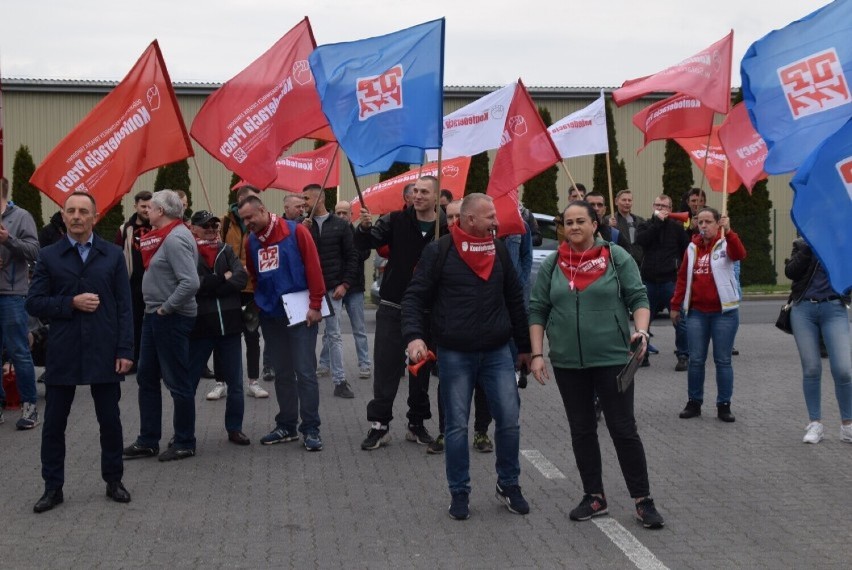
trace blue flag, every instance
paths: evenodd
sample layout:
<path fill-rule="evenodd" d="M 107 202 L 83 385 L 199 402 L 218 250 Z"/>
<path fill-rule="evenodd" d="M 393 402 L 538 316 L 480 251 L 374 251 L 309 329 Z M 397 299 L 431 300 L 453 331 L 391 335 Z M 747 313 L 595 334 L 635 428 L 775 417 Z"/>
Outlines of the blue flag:
<path fill-rule="evenodd" d="M 832 288 L 841 293 L 852 288 L 852 264 L 849 259 L 852 248 L 852 161 L 852 119 L 838 131 L 830 137 L 806 159 L 790 183 L 795 191 L 791 215 L 795 224 L 803 238 L 808 242 L 828 273 Z"/>
<path fill-rule="evenodd" d="M 819 144 L 843 126 L 852 114 L 852 1 L 836 0 L 802 19 L 770 33 L 753 44 L 746 53 L 741 64 L 743 98 L 753 124 L 767 144 L 768 154 L 764 167 L 769 175 L 795 171 Z"/>
<path fill-rule="evenodd" d="M 310 55 L 309 60 L 324 113 L 338 142 L 354 165 L 364 173 L 370 164 L 384 165 L 388 155 L 403 147 L 413 147 L 417 149 L 438 148 L 442 147 L 444 19 L 439 19 L 386 35 L 357 41 L 320 46 Z"/>
<path fill-rule="evenodd" d="M 422 148 L 403 146 L 389 153 L 366 165 L 361 166 L 353 164 L 355 175 L 360 177 L 366 175 L 379 172 L 387 172 L 395 162 L 411 165 L 424 163 L 424 152 Z"/>

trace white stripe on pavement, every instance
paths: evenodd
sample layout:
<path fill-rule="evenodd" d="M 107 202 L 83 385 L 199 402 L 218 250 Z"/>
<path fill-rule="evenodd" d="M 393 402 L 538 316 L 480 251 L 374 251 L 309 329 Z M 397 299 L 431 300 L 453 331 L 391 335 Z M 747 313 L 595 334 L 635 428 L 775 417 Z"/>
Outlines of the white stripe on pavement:
<path fill-rule="evenodd" d="M 545 458 L 541 452 L 533 449 L 534 450 L 521 450 L 521 454 L 547 479 L 565 479 L 565 476 L 555 465 Z"/>
<path fill-rule="evenodd" d="M 615 520 L 611 518 L 593 519 L 594 524 L 604 532 L 610 539 L 635 565 L 639 570 L 669 570 L 654 554 L 638 541 L 628 530 Z"/>

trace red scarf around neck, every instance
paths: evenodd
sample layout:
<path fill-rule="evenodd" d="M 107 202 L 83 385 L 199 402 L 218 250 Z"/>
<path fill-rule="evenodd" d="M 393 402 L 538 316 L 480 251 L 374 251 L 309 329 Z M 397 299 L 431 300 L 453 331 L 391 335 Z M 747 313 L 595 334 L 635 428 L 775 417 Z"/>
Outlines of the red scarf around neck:
<path fill-rule="evenodd" d="M 493 237 L 490 236 L 482 238 L 469 235 L 459 228 L 457 224 L 449 228 L 453 241 L 458 252 L 461 258 L 470 269 L 478 276 L 485 281 L 489 279 L 493 269 L 496 253 L 496 248 Z"/>
<path fill-rule="evenodd" d="M 146 271 L 151 260 L 171 231 L 175 229 L 178 225 L 184 223 L 180 218 L 163 227 L 158 229 L 153 229 L 140 238 L 140 251 L 142 256 L 143 266 Z"/>
<path fill-rule="evenodd" d="M 215 261 L 219 251 L 219 240 L 217 239 L 207 240 L 196 238 L 196 242 L 199 254 L 206 264 L 211 270 L 214 270 Z"/>
<path fill-rule="evenodd" d="M 606 270 L 610 257 L 610 249 L 603 246 L 595 246 L 581 253 L 573 251 L 566 240 L 559 246 L 557 263 L 568 281 L 570 289 L 580 291 L 584 290 L 602 276 Z"/>

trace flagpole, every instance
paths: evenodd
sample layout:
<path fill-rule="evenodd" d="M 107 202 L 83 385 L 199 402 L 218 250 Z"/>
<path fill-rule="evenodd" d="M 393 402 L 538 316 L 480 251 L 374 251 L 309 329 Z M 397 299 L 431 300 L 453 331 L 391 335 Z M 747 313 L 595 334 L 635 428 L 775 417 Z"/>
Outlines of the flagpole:
<path fill-rule="evenodd" d="M 195 155 L 193 155 L 192 160 L 196 170 L 202 189 L 207 205 L 208 210 L 212 211 L 212 207 L 208 192 L 207 191 L 205 183 L 196 159 Z"/>
<path fill-rule="evenodd" d="M 724 159 L 723 176 L 723 185 L 722 208 L 722 216 L 727 216 L 727 201 L 728 193 L 727 189 L 728 177 L 728 161 L 726 155 Z M 722 230 L 722 235 L 724 238 L 725 232 L 724 227 Z"/>
<path fill-rule="evenodd" d="M 362 209 L 366 209 L 366 205 L 361 191 L 357 176 L 354 169 L 354 165 L 351 160 L 347 156 L 347 160 L 349 164 L 353 179 L 355 185 L 358 198 Z"/>
<path fill-rule="evenodd" d="M 435 225 L 434 240 L 439 240 L 440 224 L 440 203 L 441 181 L 442 148 L 438 148 L 437 169 L 436 174 L 438 190 L 437 191 L 435 211 L 436 215 Z M 421 173 L 422 171 L 422 164 L 421 166 Z"/>
<path fill-rule="evenodd" d="M 710 129 L 708 133 L 707 141 L 705 151 L 704 163 L 701 169 L 701 182 L 699 186 L 700 189 L 703 190 L 703 186 L 705 179 L 705 173 L 707 165 L 708 156 L 710 151 L 713 124 L 715 119 L 715 111 L 711 116 L 711 120 Z"/>
<path fill-rule="evenodd" d="M 325 188 L 332 171 L 340 146 L 339 147 L 339 143 L 333 154 L 328 171 L 326 172 L 325 176 L 321 185 L 321 194 L 324 200 L 325 198 Z M 312 207 L 308 215 L 308 219 L 313 219 L 313 215 L 317 204 L 318 204 L 319 200 L 317 200 Z M 357 186 L 357 177 L 356 179 L 356 188 Z M 354 168 L 353 170 L 353 178 L 354 176 Z M 360 190 L 359 195 L 360 197 Z M 363 200 L 362 203 L 363 206 Z"/>
<path fill-rule="evenodd" d="M 560 159 L 560 164 L 563 168 L 565 172 L 568 177 L 572 187 L 577 188 L 577 185 L 573 178 L 564 161 L 564 159 Z M 570 189 L 568 193 L 569 195 L 569 202 L 570 200 Z"/>
<path fill-rule="evenodd" d="M 610 155 L 608 151 L 606 154 L 606 158 L 607 174 L 609 191 L 610 211 L 611 215 L 614 216 L 615 208 L 613 192 L 612 178 L 611 176 Z"/>

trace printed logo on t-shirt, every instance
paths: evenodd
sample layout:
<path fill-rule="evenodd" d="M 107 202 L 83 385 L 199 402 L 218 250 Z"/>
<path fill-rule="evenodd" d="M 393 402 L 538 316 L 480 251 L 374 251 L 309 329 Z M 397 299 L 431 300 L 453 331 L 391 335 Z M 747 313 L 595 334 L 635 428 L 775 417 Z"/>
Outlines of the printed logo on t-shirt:
<path fill-rule="evenodd" d="M 695 265 L 693 273 L 696 275 L 703 274 L 710 274 L 710 255 L 711 254 L 707 253 L 698 258 Z"/>
<path fill-rule="evenodd" d="M 265 272 L 277 270 L 279 266 L 279 251 L 277 244 L 258 250 L 258 272 Z"/>

